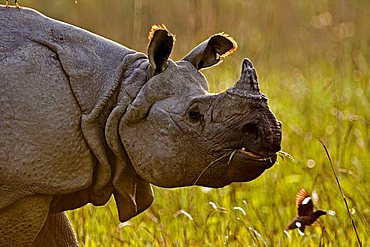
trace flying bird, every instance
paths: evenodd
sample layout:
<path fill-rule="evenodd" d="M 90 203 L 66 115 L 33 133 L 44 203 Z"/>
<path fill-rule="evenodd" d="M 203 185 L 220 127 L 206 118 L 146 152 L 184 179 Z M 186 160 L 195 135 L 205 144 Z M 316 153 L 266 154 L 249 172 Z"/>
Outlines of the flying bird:
<path fill-rule="evenodd" d="M 326 215 L 326 212 L 322 210 L 313 211 L 313 203 L 311 198 L 308 194 L 304 189 L 300 189 L 296 195 L 296 204 L 298 211 L 298 215 L 293 221 L 286 229 L 287 230 L 292 230 L 296 228 L 298 228 L 298 230 L 299 234 L 303 236 L 304 235 L 304 231 L 306 226 L 311 225 L 322 215 Z"/>
<path fill-rule="evenodd" d="M 17 0 L 14 0 L 16 7 L 16 8 L 20 8 L 19 3 L 18 5 Z M 9 0 L 6 0 L 6 7 L 10 6 L 9 5 Z"/>

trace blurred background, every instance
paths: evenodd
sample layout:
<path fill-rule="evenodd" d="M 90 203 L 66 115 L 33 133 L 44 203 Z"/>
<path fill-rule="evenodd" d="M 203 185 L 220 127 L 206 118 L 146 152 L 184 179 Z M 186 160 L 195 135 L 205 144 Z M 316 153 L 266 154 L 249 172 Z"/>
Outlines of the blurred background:
<path fill-rule="evenodd" d="M 87 206 L 69 213 L 81 246 L 303 246 L 357 246 L 358 242 L 351 221 L 324 150 L 317 138 L 325 143 L 331 156 L 336 173 L 345 193 L 360 239 L 365 246 L 370 246 L 369 232 L 370 222 L 369 176 L 370 172 L 370 72 L 370 0 L 275 1 L 271 0 L 228 1 L 214 0 L 151 1 L 141 0 L 52 0 L 19 0 L 20 5 L 34 8 L 48 16 L 83 28 L 139 51 L 146 52 L 147 36 L 152 24 L 165 24 L 177 39 L 172 56 L 174 60 L 180 59 L 199 43 L 216 33 L 226 32 L 238 42 L 239 48 L 219 66 L 204 71 L 210 83 L 212 93 L 220 92 L 234 84 L 239 77 L 241 62 L 244 57 L 250 58 L 257 69 L 261 89 L 269 98 L 270 107 L 283 124 L 283 150 L 293 156 L 294 160 L 282 159 L 259 178 L 249 183 L 233 184 L 222 189 L 186 188 L 168 190 L 155 187 L 155 201 L 151 208 L 138 217 L 125 223 L 119 223 L 113 200 L 103 207 Z M 307 228 L 307 233 L 303 238 L 293 231 L 288 235 L 282 231 L 296 215 L 295 194 L 301 187 L 313 194 L 315 206 L 336 212 L 334 216 L 323 216 L 314 226 Z"/>

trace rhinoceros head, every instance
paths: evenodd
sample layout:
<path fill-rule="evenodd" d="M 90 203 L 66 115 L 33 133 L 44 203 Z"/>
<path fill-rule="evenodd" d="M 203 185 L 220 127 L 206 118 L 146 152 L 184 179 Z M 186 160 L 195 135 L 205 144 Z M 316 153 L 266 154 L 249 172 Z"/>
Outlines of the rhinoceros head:
<path fill-rule="evenodd" d="M 209 94 L 207 81 L 204 76 L 199 70 L 218 64 L 222 59 L 237 48 L 234 40 L 226 35 L 222 34 L 215 35 L 199 45 L 181 60 L 176 62 L 168 59 L 172 49 L 174 38 L 166 29 L 157 27 L 152 31 L 151 40 L 148 49 L 148 57 L 152 71 L 152 75 L 126 110 L 121 120 L 119 131 L 120 138 L 136 173 L 147 182 L 163 187 L 173 187 L 193 185 L 200 185 L 212 187 L 221 187 L 234 182 L 249 181 L 261 175 L 265 169 L 269 168 L 276 162 L 276 152 L 280 151 L 281 133 L 281 125 L 270 110 L 267 103 L 267 99 L 259 90 L 256 72 L 251 62 L 247 59 L 243 60 L 241 76 L 235 86 L 220 94 Z"/>

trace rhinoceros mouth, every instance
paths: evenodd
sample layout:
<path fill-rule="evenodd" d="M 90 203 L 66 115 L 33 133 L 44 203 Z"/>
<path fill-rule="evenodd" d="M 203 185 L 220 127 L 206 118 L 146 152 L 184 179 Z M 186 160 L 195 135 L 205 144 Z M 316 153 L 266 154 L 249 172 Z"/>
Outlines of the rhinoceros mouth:
<path fill-rule="evenodd" d="M 277 154 L 275 153 L 271 155 L 267 156 L 264 156 L 254 152 L 250 151 L 243 147 L 244 148 L 239 149 L 238 151 L 247 156 L 251 159 L 258 161 L 271 161 L 271 164 L 274 158 L 276 158 Z"/>
<path fill-rule="evenodd" d="M 217 188 L 222 187 L 229 184 L 233 182 L 245 182 L 250 181 L 256 178 L 262 174 L 266 169 L 268 169 L 274 165 L 277 159 L 277 153 L 266 156 L 250 151 L 245 148 L 234 148 L 229 150 L 220 157 L 215 160 L 206 166 L 197 177 L 195 181 L 192 185 L 196 185 L 195 184 L 204 186 Z M 206 175 L 208 171 L 212 171 L 211 174 L 213 175 Z M 216 169 L 221 166 L 220 170 Z M 215 174 L 217 179 L 214 178 Z"/>
<path fill-rule="evenodd" d="M 230 162 L 235 165 L 238 164 L 242 166 L 240 167 L 245 167 L 244 169 L 248 170 L 252 170 L 254 169 L 258 170 L 263 169 L 267 169 L 273 166 L 277 160 L 277 153 L 267 155 L 263 155 L 249 150 L 245 148 L 240 148 L 235 151 L 234 157 L 230 158 Z"/>

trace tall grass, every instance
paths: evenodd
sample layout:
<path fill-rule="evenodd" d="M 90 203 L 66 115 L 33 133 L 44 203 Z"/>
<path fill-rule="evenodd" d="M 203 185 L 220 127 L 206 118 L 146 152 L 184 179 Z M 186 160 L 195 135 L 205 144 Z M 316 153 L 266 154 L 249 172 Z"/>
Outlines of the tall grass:
<path fill-rule="evenodd" d="M 29 0 L 20 3 L 39 9 L 49 16 L 83 27 L 135 49 L 145 52 L 147 32 L 152 24 L 165 24 L 177 37 L 173 58 L 179 59 L 209 35 L 223 31 L 228 33 L 239 42 L 239 50 L 219 66 L 205 71 L 213 92 L 223 91 L 238 79 L 241 59 L 248 56 L 253 62 L 258 72 L 262 91 L 268 95 L 270 106 L 283 124 L 283 150 L 293 155 L 294 161 L 282 160 L 253 182 L 233 184 L 221 189 L 208 190 L 198 187 L 172 189 L 154 188 L 155 200 L 150 209 L 126 223 L 119 223 L 113 199 L 103 207 L 86 206 L 68 213 L 82 246 L 358 246 L 356 235 L 325 152 L 315 137 L 324 141 L 331 155 L 333 167 L 341 184 L 360 239 L 365 247 L 370 245 L 370 201 L 369 197 L 370 185 L 370 144 L 370 71 L 370 2 L 362 0 L 344 1 L 327 0 L 321 1 L 258 1 L 223 1 L 219 0 L 191 1 L 152 1 L 136 0 L 125 1 L 113 0 L 109 1 L 79 0 L 76 5 L 73 0 L 53 1 Z M 314 225 L 306 230 L 307 234 L 302 237 L 292 231 L 289 238 L 283 231 L 296 214 L 294 195 L 302 187 L 318 196 L 315 207 L 335 211 L 335 216 L 324 216 Z"/>

